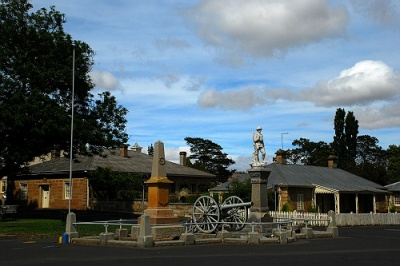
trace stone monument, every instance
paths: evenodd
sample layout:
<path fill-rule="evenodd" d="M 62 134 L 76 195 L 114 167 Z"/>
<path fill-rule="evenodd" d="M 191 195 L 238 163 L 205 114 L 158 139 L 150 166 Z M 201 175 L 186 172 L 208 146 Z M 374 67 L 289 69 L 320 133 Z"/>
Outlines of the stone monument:
<path fill-rule="evenodd" d="M 271 169 L 267 167 L 267 163 L 264 161 L 266 154 L 261 127 L 257 127 L 257 132 L 253 133 L 254 151 L 252 157 L 252 164 L 249 165 L 252 167 L 247 170 L 251 179 L 252 189 L 252 199 L 253 205 L 249 210 L 259 218 L 266 212 L 270 209 L 268 207 L 268 203 L 267 188 L 268 178 L 271 172 Z M 259 153 L 261 153 L 261 157 L 260 159 Z"/>
<path fill-rule="evenodd" d="M 169 196 L 170 186 L 173 182 L 169 180 L 166 176 L 166 168 L 165 164 L 166 162 L 164 150 L 164 144 L 160 141 L 156 141 L 154 147 L 154 151 L 152 165 L 152 170 L 150 179 L 144 182 L 148 187 L 148 208 L 143 213 L 149 215 L 151 224 L 165 224 L 178 223 L 179 219 L 173 213 L 172 209 L 169 208 Z"/>

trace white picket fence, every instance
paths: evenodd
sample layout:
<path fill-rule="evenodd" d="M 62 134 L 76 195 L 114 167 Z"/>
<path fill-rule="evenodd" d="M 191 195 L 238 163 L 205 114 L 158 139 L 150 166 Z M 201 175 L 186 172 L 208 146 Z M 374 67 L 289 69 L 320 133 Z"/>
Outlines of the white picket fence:
<path fill-rule="evenodd" d="M 286 219 L 291 220 L 293 221 L 293 225 L 304 225 L 306 222 L 308 226 L 328 226 L 330 221 L 327 213 L 317 213 L 295 212 L 297 211 L 289 212 L 280 212 L 270 211 L 269 214 L 274 220 L 274 222 L 278 222 Z"/>
<path fill-rule="evenodd" d="M 400 213 L 341 213 L 339 214 L 335 214 L 336 224 L 338 226 L 361 226 L 374 225 L 400 225 Z M 330 221 L 327 213 L 307 213 L 292 211 L 294 212 L 279 212 L 269 211 L 270 216 L 274 218 L 274 221 L 278 221 L 286 219 L 292 219 L 294 225 L 303 225 L 307 220 L 307 224 L 311 226 L 328 226 Z"/>

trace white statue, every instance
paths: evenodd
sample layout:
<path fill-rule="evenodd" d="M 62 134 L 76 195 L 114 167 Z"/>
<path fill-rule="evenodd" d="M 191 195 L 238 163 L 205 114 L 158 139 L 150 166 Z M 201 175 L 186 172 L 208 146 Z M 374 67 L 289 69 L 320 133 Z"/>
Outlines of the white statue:
<path fill-rule="evenodd" d="M 256 133 L 253 133 L 254 150 L 252 158 L 252 166 L 264 166 L 267 164 L 263 161 L 265 160 L 266 153 L 264 145 L 263 136 L 261 132 L 262 130 L 262 128 L 260 126 L 256 128 Z M 259 152 L 262 156 L 260 161 L 259 157 Z"/>

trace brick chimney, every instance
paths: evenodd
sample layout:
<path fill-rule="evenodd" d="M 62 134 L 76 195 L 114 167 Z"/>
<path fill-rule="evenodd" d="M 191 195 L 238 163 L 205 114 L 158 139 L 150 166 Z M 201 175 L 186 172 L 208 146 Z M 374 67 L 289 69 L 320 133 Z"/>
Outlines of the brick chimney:
<path fill-rule="evenodd" d="M 123 143 L 120 147 L 120 156 L 123 157 L 128 157 L 128 145 L 124 144 Z"/>
<path fill-rule="evenodd" d="M 279 164 L 286 164 L 286 155 L 285 151 L 284 151 L 280 149 L 275 153 L 276 155 L 276 162 Z"/>
<path fill-rule="evenodd" d="M 333 155 L 330 155 L 328 158 L 328 167 L 331 168 L 337 168 L 337 157 Z"/>
<path fill-rule="evenodd" d="M 179 153 L 180 157 L 180 165 L 186 166 L 186 157 L 187 153 L 184 151 L 182 151 Z"/>

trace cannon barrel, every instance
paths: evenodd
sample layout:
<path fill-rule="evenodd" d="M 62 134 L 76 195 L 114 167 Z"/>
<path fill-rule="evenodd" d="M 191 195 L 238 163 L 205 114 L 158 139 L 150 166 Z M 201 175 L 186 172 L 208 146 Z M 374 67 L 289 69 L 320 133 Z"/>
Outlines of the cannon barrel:
<path fill-rule="evenodd" d="M 242 203 L 231 204 L 221 205 L 220 208 L 222 210 L 234 208 L 247 207 L 251 207 L 253 204 L 253 202 L 244 202 Z"/>

